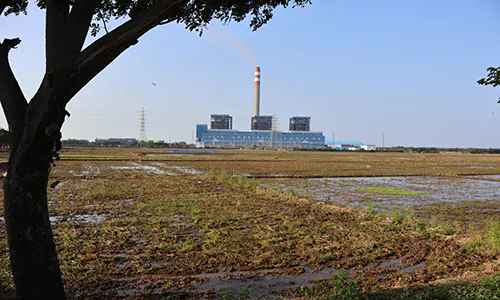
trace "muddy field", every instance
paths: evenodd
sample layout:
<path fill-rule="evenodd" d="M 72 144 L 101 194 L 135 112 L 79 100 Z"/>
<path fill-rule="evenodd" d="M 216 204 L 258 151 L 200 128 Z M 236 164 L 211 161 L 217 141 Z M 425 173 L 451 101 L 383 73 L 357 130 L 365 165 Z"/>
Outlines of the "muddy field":
<path fill-rule="evenodd" d="M 285 179 L 263 180 L 265 184 L 285 190 L 293 191 L 302 196 L 315 200 L 329 202 L 362 209 L 372 209 L 378 212 L 390 213 L 394 211 L 411 210 L 419 220 L 446 222 L 457 222 L 461 224 L 476 224 L 486 222 L 499 216 L 500 208 L 500 181 L 490 176 L 431 177 L 427 176 L 397 177 L 381 177 L 302 179 Z"/>
<path fill-rule="evenodd" d="M 499 292 L 495 275 L 499 272 L 500 226 L 497 220 L 500 155 L 437 154 L 333 153 L 279 151 L 223 151 L 201 155 L 176 153 L 168 154 L 160 150 L 137 151 L 109 149 L 68 149 L 53 171 L 50 183 L 59 182 L 54 188 L 49 188 L 49 205 L 62 269 L 68 293 L 78 299 L 161 298 L 275 298 L 286 297 L 405 298 L 443 292 L 440 288 L 459 293 L 492 295 Z M 12 292 L 5 233 L 2 229 L 1 247 L 5 251 L 0 260 L 0 278 L 4 295 Z"/>

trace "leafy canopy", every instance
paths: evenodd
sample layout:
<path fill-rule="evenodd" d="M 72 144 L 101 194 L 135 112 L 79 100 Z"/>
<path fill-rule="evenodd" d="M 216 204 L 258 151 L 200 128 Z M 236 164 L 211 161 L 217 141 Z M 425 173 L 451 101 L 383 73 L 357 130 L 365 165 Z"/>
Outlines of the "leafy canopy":
<path fill-rule="evenodd" d="M 479 85 L 483 85 L 487 86 L 490 85 L 494 87 L 500 85 L 500 67 L 490 67 L 487 69 L 488 73 L 487 77 L 479 79 L 477 82 Z M 497 103 L 500 103 L 500 97 L 499 100 Z"/>
<path fill-rule="evenodd" d="M 254 30 L 256 30 L 268 22 L 273 16 L 273 10 L 278 7 L 302 7 L 307 4 L 311 4 L 311 0 L 186 0 L 186 4 L 174 15 L 166 18 L 163 23 L 168 23 L 173 21 L 185 24 L 186 28 L 191 31 L 195 30 L 201 32 L 214 19 L 221 20 L 224 24 L 233 21 L 239 22 L 244 20 L 247 15 L 251 15 L 250 27 Z M 95 10 L 93 21 L 91 25 L 93 35 L 97 34 L 101 29 L 105 28 L 106 22 L 113 18 L 117 19 L 122 18 L 134 18 L 161 0 L 102 0 Z M 8 3 L 5 15 L 22 13 L 26 14 L 28 5 L 28 0 L 1 0 Z M 46 0 L 39 0 L 35 2 L 42 9 L 46 9 Z M 79 1 L 93 1 L 91 0 L 59 0 L 62 1 L 69 1 L 70 7 Z"/>

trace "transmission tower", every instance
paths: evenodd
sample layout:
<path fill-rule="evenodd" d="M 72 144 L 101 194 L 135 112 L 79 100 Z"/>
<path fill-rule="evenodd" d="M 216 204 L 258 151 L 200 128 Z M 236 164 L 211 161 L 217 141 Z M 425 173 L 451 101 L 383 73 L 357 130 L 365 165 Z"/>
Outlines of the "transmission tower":
<path fill-rule="evenodd" d="M 146 119 L 144 107 L 143 107 L 140 112 L 140 120 L 139 139 L 139 146 L 142 147 L 145 140 L 147 140 L 146 131 Z"/>
<path fill-rule="evenodd" d="M 272 120 L 271 135 L 271 139 L 270 144 L 271 142 L 271 149 L 273 146 L 273 144 L 276 140 L 278 129 L 278 119 L 276 115 L 273 115 Z M 279 148 L 279 141 L 274 145 L 278 148 Z"/>

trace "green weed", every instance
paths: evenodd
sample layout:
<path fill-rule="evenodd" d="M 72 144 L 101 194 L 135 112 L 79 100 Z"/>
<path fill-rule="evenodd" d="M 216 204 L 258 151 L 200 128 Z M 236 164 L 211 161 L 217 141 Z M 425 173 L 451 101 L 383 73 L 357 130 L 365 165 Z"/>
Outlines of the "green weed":
<path fill-rule="evenodd" d="M 294 197 L 300 197 L 300 194 L 296 191 L 292 189 L 291 189 L 287 191 L 288 193 L 289 194 Z"/>
<path fill-rule="evenodd" d="M 367 203 L 366 206 L 366 211 L 370 214 L 375 214 L 374 208 L 374 204 L 373 201 L 371 201 Z"/>
<path fill-rule="evenodd" d="M 316 289 L 315 289 L 314 285 L 307 285 L 305 286 L 301 286 L 299 290 L 300 294 L 304 296 L 305 297 L 314 297 L 316 293 Z"/>
<path fill-rule="evenodd" d="M 334 299 L 360 299 L 360 291 L 358 285 L 358 279 L 353 279 L 355 280 L 350 279 L 348 274 L 346 270 L 341 270 L 338 275 L 333 275 L 333 289 L 329 296 L 334 297 Z"/>
<path fill-rule="evenodd" d="M 417 196 L 423 194 L 424 194 L 424 192 L 416 191 L 409 191 L 392 188 L 370 187 L 366 188 L 358 189 L 359 192 L 363 192 L 370 193 L 386 195 L 396 195 L 413 196 Z"/>
<path fill-rule="evenodd" d="M 487 253 L 493 255 L 498 255 L 500 252 L 500 221 L 490 220 L 485 228 L 477 232 L 473 237 L 471 241 L 464 246 L 465 251 L 474 252 Z"/>
<path fill-rule="evenodd" d="M 393 219 L 393 224 L 397 226 L 402 226 L 405 221 L 411 218 L 413 218 L 414 214 L 413 210 L 407 205 L 401 209 L 398 209 L 395 205 L 391 206 L 391 211 Z"/>
<path fill-rule="evenodd" d="M 484 242 L 490 250 L 495 255 L 499 254 L 500 250 L 500 222 L 491 220 L 490 222 L 489 220 L 488 226 L 483 230 Z"/>

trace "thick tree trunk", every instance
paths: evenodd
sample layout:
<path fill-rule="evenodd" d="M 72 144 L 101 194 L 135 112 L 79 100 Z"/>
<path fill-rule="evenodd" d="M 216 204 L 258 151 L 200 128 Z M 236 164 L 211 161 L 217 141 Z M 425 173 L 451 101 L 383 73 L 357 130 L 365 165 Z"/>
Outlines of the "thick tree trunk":
<path fill-rule="evenodd" d="M 36 145 L 37 149 L 29 149 L 22 143 L 17 147 L 16 152 L 11 152 L 7 177 L 4 183 L 4 211 L 9 244 L 11 267 L 13 273 L 18 299 L 65 299 L 64 291 L 49 217 L 47 201 L 47 186 L 49 174 L 49 166 L 52 150 L 52 143 L 43 130 L 39 130 L 29 144 Z"/>
<path fill-rule="evenodd" d="M 50 162 L 54 145 L 59 146 L 60 131 L 66 112 L 65 107 L 70 99 L 98 74 L 128 48 L 137 43 L 141 36 L 164 21 L 171 22 L 173 16 L 189 2 L 188 0 L 159 0 L 146 10 L 113 30 L 82 50 L 93 16 L 100 1 L 73 1 L 71 10 L 69 1 L 48 0 L 44 2 L 46 6 L 46 73 L 42 83 L 34 98 L 28 104 L 8 63 L 8 51 L 18 46 L 21 39 L 5 39 L 0 45 L 0 101 L 7 119 L 11 136 L 11 151 L 7 177 L 4 183 L 4 210 L 9 246 L 11 266 L 19 299 L 64 299 L 65 295 L 49 218 L 46 189 L 48 181 Z M 1 4 L 10 0 L 0 0 L 0 12 L 6 7 Z"/>

